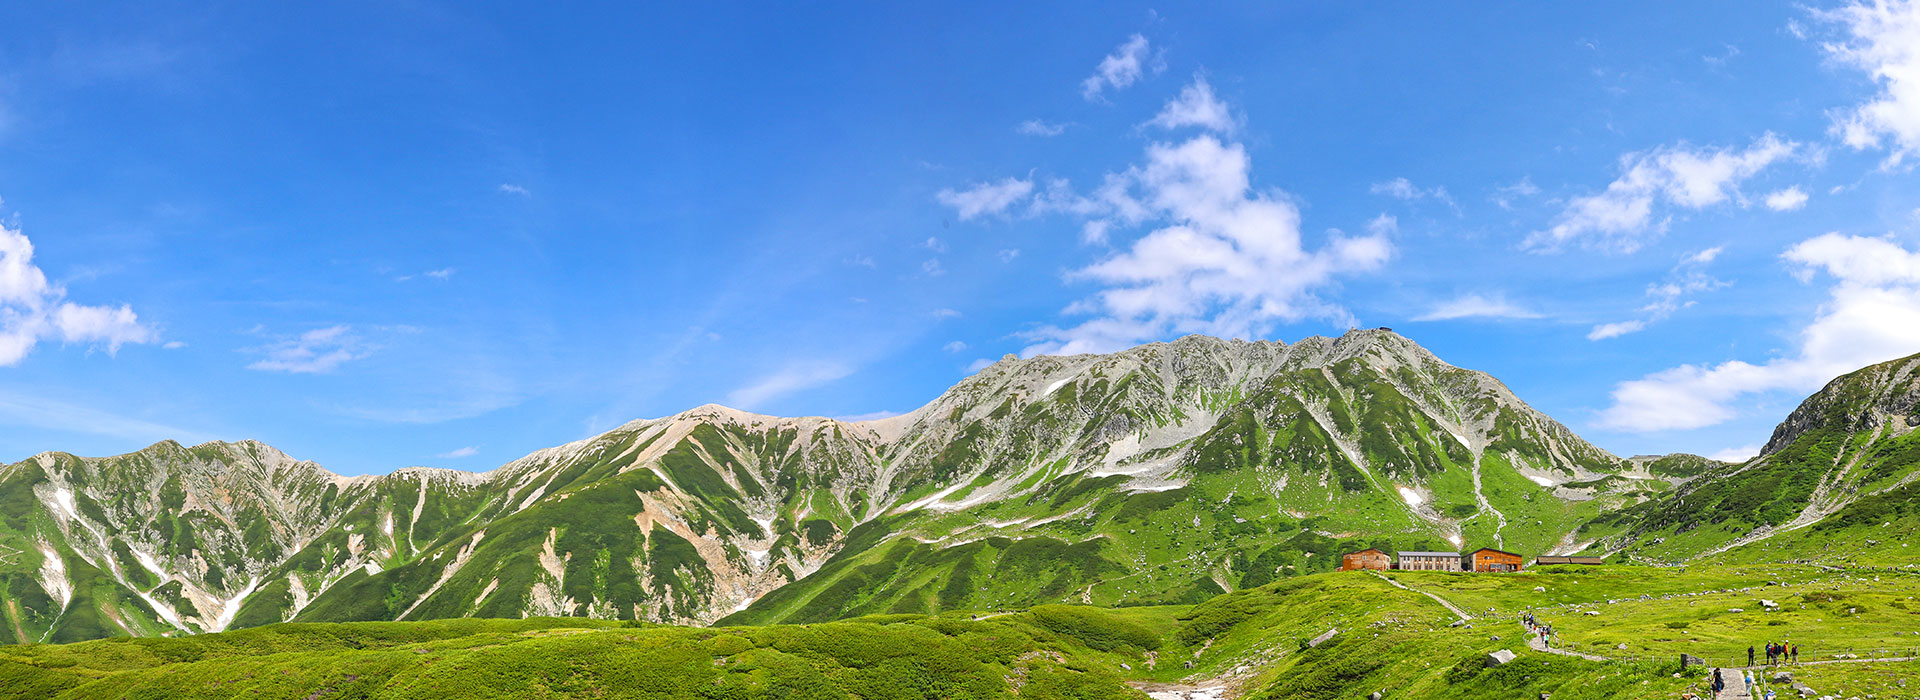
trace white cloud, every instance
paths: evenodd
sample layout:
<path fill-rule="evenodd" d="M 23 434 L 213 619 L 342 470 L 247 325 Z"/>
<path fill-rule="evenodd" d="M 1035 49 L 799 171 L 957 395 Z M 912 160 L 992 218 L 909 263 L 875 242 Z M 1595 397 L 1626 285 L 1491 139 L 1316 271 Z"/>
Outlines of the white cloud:
<path fill-rule="evenodd" d="M 1806 192 L 1796 185 L 1788 188 L 1777 190 L 1767 195 L 1764 201 L 1766 206 L 1775 211 L 1793 211 L 1804 207 L 1809 198 Z"/>
<path fill-rule="evenodd" d="M 1009 248 L 998 251 L 997 256 L 1000 261 L 1004 263 L 1009 263 L 1018 258 L 1021 253 L 1020 249 L 1016 248 Z"/>
<path fill-rule="evenodd" d="M 1920 252 L 1910 251 L 1889 240 L 1830 233 L 1798 243 L 1782 256 L 1807 281 L 1822 273 L 1833 279 L 1828 298 L 1812 321 L 1800 330 L 1796 354 L 1757 364 L 1734 360 L 1714 365 L 1683 365 L 1619 384 L 1612 393 L 1613 404 L 1599 415 L 1599 424 L 1610 429 L 1638 432 L 1705 427 L 1732 419 L 1742 396 L 1778 390 L 1806 394 L 1841 374 L 1920 351 Z"/>
<path fill-rule="evenodd" d="M 450 267 L 427 271 L 423 275 L 440 280 L 446 280 L 455 274 L 456 269 Z"/>
<path fill-rule="evenodd" d="M 940 308 L 929 313 L 933 318 L 941 320 L 960 317 L 962 315 L 959 311 L 949 308 Z"/>
<path fill-rule="evenodd" d="M 1160 67 L 1149 54 L 1149 41 L 1141 34 L 1135 34 L 1104 58 L 1096 68 L 1095 73 L 1082 81 L 1082 93 L 1084 98 L 1090 101 L 1099 99 L 1106 88 L 1123 89 L 1133 84 L 1149 69 L 1157 71 Z"/>
<path fill-rule="evenodd" d="M 851 266 L 860 266 L 870 268 L 876 268 L 876 263 L 872 257 L 864 255 L 855 255 L 844 259 L 842 263 Z"/>
<path fill-rule="evenodd" d="M 1724 246 L 1717 246 L 1705 249 L 1683 258 L 1683 262 L 1687 263 L 1700 264 L 1710 263 L 1718 257 L 1724 250 Z"/>
<path fill-rule="evenodd" d="M 1369 188 L 1372 194 L 1389 196 L 1406 201 L 1413 202 L 1431 198 L 1444 204 L 1458 212 L 1458 205 L 1445 188 L 1440 185 L 1430 189 L 1418 188 L 1406 177 L 1398 177 L 1391 180 L 1374 184 Z"/>
<path fill-rule="evenodd" d="M 1712 459 L 1724 462 L 1742 463 L 1755 456 L 1760 452 L 1763 446 L 1756 444 L 1748 444 L 1724 449 L 1707 456 Z"/>
<path fill-rule="evenodd" d="M 932 277 L 936 277 L 943 276 L 946 272 L 940 260 L 936 258 L 932 258 L 923 262 L 921 266 L 923 274 Z"/>
<path fill-rule="evenodd" d="M 923 244 L 924 247 L 937 253 L 944 253 L 948 251 L 947 245 L 940 239 L 936 237 L 929 237 Z"/>
<path fill-rule="evenodd" d="M 1600 324 L 1593 327 L 1586 337 L 1593 341 L 1616 337 L 1644 330 L 1647 324 L 1645 320 L 1635 320 Z"/>
<path fill-rule="evenodd" d="M 522 186 L 514 184 L 500 184 L 497 189 L 502 193 L 526 197 L 530 197 L 531 193 L 528 189 Z"/>
<path fill-rule="evenodd" d="M 966 371 L 969 373 L 975 373 L 992 365 L 996 361 L 986 358 L 977 358 L 967 366 Z"/>
<path fill-rule="evenodd" d="M 1620 159 L 1622 174 L 1601 193 L 1573 198 L 1548 230 L 1534 232 L 1525 243 L 1533 250 L 1555 250 L 1568 243 L 1576 242 L 1595 248 L 1631 253 L 1664 230 L 1666 224 L 1653 222 L 1656 202 L 1696 210 L 1735 199 L 1744 207 L 1747 203 L 1738 186 L 1773 163 L 1793 155 L 1800 145 L 1767 133 L 1745 149 L 1694 149 L 1683 143 L 1627 154 Z"/>
<path fill-rule="evenodd" d="M 1198 127 L 1223 134 L 1231 134 L 1235 128 L 1235 120 L 1227 105 L 1216 98 L 1212 88 L 1203 77 L 1196 76 L 1193 83 L 1185 87 L 1175 99 L 1165 105 L 1162 109 L 1148 124 L 1171 130 L 1189 126 Z"/>
<path fill-rule="evenodd" d="M 0 224 L 0 366 L 17 365 L 43 339 L 57 338 L 66 343 L 84 343 L 104 347 L 111 355 L 123 345 L 155 342 L 158 334 L 141 323 L 130 306 L 87 306 L 65 301 L 67 292 L 62 286 L 49 283 L 43 271 L 33 263 L 33 246 L 22 231 Z"/>
<path fill-rule="evenodd" d="M 1418 321 L 1433 321 L 1469 318 L 1521 319 L 1541 318 L 1541 314 L 1510 302 L 1500 295 L 1486 296 L 1475 294 L 1468 294 L 1439 304 L 1426 313 L 1412 319 Z"/>
<path fill-rule="evenodd" d="M 346 362 L 367 357 L 373 348 L 355 334 L 350 326 L 342 324 L 308 331 L 297 336 L 285 338 L 252 350 L 263 357 L 248 365 L 248 369 L 297 373 L 322 373 L 331 371 Z"/>
<path fill-rule="evenodd" d="M 186 348 L 188 344 L 182 341 L 170 341 L 163 344 L 161 348 L 170 350 Z"/>
<path fill-rule="evenodd" d="M 1644 315 L 1640 319 L 1596 325 L 1586 337 L 1596 341 L 1642 331 L 1650 325 L 1666 319 L 1679 310 L 1695 304 L 1688 297 L 1698 293 L 1713 291 L 1729 285 L 1707 274 L 1703 268 L 1717 258 L 1724 248 L 1716 246 L 1683 256 L 1677 265 L 1669 272 L 1665 281 L 1648 285 L 1645 293 L 1649 301 L 1637 310 Z"/>
<path fill-rule="evenodd" d="M 937 201 L 955 209 L 960 220 L 965 221 L 984 215 L 1000 215 L 1033 193 L 1034 185 L 1031 179 L 1009 178 L 996 182 L 982 182 L 962 190 L 944 189 L 936 194 Z"/>
<path fill-rule="evenodd" d="M 1015 130 L 1018 134 L 1042 137 L 1051 137 L 1056 136 L 1064 132 L 1069 125 L 1065 123 L 1052 123 L 1039 119 L 1029 119 L 1016 126 Z"/>
<path fill-rule="evenodd" d="M 1530 181 L 1530 177 L 1524 177 L 1520 180 L 1510 185 L 1497 187 L 1494 194 L 1488 199 L 1503 209 L 1512 211 L 1514 202 L 1520 199 L 1530 198 L 1540 193 L 1540 189 Z"/>
<path fill-rule="evenodd" d="M 479 450 L 473 446 L 466 446 L 444 453 L 435 456 L 440 459 L 456 459 L 474 456 L 478 454 Z"/>
<path fill-rule="evenodd" d="M 946 352 L 953 353 L 957 353 L 966 350 L 969 346 L 965 342 L 956 340 L 945 344 L 943 348 Z"/>
<path fill-rule="evenodd" d="M 1879 87 L 1879 92 L 1868 102 L 1832 113 L 1834 130 L 1846 144 L 1858 150 L 1886 148 L 1890 151 L 1883 165 L 1890 168 L 1897 166 L 1908 156 L 1920 154 L 1920 3 L 1913 0 L 1853 0 L 1834 10 L 1814 12 L 1820 19 L 1843 25 L 1847 35 L 1842 41 L 1827 42 L 1822 46 L 1836 61 L 1865 71 Z"/>
<path fill-rule="evenodd" d="M 852 423 L 863 422 L 883 419 L 901 415 L 900 413 L 893 411 L 883 410 L 866 413 L 838 416 L 831 418 L 836 421 Z"/>
<path fill-rule="evenodd" d="M 1203 333 L 1233 337 L 1259 336 L 1278 322 L 1320 317 L 1347 326 L 1353 319 L 1345 310 L 1316 298 L 1314 292 L 1344 275 L 1378 269 L 1394 249 L 1384 232 L 1352 237 L 1334 231 L 1317 251 L 1304 247 L 1299 210 L 1283 192 L 1254 192 L 1250 180 L 1250 160 L 1244 147 L 1205 133 L 1180 143 L 1154 143 L 1147 148 L 1145 163 L 1111 175 L 1090 203 L 1101 221 L 1152 222 L 1159 226 L 1109 258 L 1069 273 L 1068 280 L 1092 282 L 1104 287 L 1093 296 L 1068 306 L 1068 311 L 1094 317 L 1070 328 L 1044 327 L 1026 335 L 1034 341 L 1023 354 L 1063 354 L 1111 351 L 1170 334 Z"/>
<path fill-rule="evenodd" d="M 751 410 L 776 398 L 836 381 L 851 374 L 851 369 L 843 365 L 829 362 L 811 362 L 794 364 L 729 393 L 727 398 L 729 405 L 745 410 Z"/>

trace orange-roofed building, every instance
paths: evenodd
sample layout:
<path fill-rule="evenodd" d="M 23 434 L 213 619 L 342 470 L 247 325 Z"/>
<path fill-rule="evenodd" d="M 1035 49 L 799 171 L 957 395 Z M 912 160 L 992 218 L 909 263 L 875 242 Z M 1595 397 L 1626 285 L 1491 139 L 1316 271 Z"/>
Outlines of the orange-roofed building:
<path fill-rule="evenodd" d="M 1377 549 L 1368 549 L 1350 553 L 1343 554 L 1340 570 L 1344 571 L 1361 570 L 1389 570 L 1391 566 L 1391 558 L 1385 553 Z"/>

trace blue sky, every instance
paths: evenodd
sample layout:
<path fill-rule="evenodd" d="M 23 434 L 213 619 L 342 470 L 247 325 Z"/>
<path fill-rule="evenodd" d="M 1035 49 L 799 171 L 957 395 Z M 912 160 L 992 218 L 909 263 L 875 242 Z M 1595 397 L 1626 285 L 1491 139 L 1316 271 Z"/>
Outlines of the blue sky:
<path fill-rule="evenodd" d="M 1001 354 L 1108 350 L 1193 332 L 1287 340 L 1385 324 L 1458 365 L 1494 373 L 1528 401 L 1615 453 L 1750 454 L 1799 400 L 1839 372 L 1920 351 L 1920 9 L 1913 0 L 1831 0 L 1815 3 L 1679 2 L 1637 13 L 1586 7 L 1449 8 L 1414 2 L 1331 9 L 1300 3 L 1205 9 L 1117 3 L 817 7 L 786 16 L 763 7 L 606 4 L 567 11 L 474 3 L 265 5 L 21 3 L 0 10 L 0 460 L 51 450 L 114 455 L 160 440 L 258 439 L 346 474 L 419 464 L 484 470 L 536 449 L 713 401 L 778 415 L 865 416 L 909 411 Z"/>

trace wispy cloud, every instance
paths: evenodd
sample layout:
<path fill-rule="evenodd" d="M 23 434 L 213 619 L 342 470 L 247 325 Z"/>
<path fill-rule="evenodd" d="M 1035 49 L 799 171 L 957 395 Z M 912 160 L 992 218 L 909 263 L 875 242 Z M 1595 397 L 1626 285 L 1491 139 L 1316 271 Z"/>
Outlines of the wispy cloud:
<path fill-rule="evenodd" d="M 92 407 L 67 403 L 46 397 L 25 395 L 0 391 L 0 425 L 4 425 L 45 431 L 66 432 L 96 435 L 145 444 L 170 439 L 189 444 L 204 443 L 218 438 L 204 432 L 122 415 Z"/>
<path fill-rule="evenodd" d="M 1370 188 L 1371 194 L 1388 196 L 1408 202 L 1416 202 L 1427 199 L 1432 199 L 1441 203 L 1458 213 L 1460 207 L 1444 186 L 1436 186 L 1429 189 L 1415 186 L 1407 177 L 1397 177 L 1390 180 L 1374 184 Z"/>
<path fill-rule="evenodd" d="M 1772 391 L 1811 392 L 1838 375 L 1869 365 L 1909 355 L 1920 347 L 1920 251 L 1909 250 L 1890 240 L 1830 233 L 1803 241 L 1789 249 L 1781 258 L 1809 282 L 1822 273 L 1833 280 L 1817 316 L 1798 332 L 1797 351 L 1757 365 L 1736 359 L 1715 365 L 1682 365 L 1619 384 L 1612 393 L 1613 403 L 1599 415 L 1599 426 L 1633 432 L 1694 429 L 1734 419 L 1744 396 Z"/>
<path fill-rule="evenodd" d="M 366 357 L 375 349 L 355 333 L 349 325 L 344 324 L 306 331 L 296 336 L 282 338 L 266 345 L 251 349 L 262 358 L 248 365 L 248 369 L 294 373 L 326 373 L 347 362 Z"/>
<path fill-rule="evenodd" d="M 507 183 L 503 183 L 498 186 L 497 190 L 502 193 L 524 197 L 530 197 L 532 193 L 526 188 L 519 185 Z"/>
<path fill-rule="evenodd" d="M 1435 321 L 1473 318 L 1494 319 L 1530 319 L 1541 318 L 1542 314 L 1509 301 L 1502 295 L 1467 294 L 1440 303 L 1424 314 L 1414 317 L 1414 321 Z"/>
<path fill-rule="evenodd" d="M 1034 190 L 1033 180 L 1009 177 L 997 182 L 980 182 L 963 189 L 944 189 L 936 194 L 936 200 L 954 209 L 960 220 L 964 221 L 986 215 L 1000 215 L 1027 198 Z"/>
<path fill-rule="evenodd" d="M 851 375 L 852 369 L 839 363 L 822 361 L 795 363 L 729 393 L 727 399 L 730 406 L 745 410 L 753 410 L 775 399 L 797 392 L 825 385 Z"/>
<path fill-rule="evenodd" d="M 1706 273 L 1705 267 L 1721 254 L 1723 247 L 1715 246 L 1684 256 L 1668 274 L 1664 281 L 1648 285 L 1645 292 L 1648 302 L 1637 310 L 1642 314 L 1641 318 L 1596 325 L 1587 335 L 1587 339 L 1597 341 L 1642 331 L 1651 324 L 1666 320 L 1679 310 L 1692 306 L 1695 302 L 1687 297 L 1723 288 L 1730 285 Z"/>
<path fill-rule="evenodd" d="M 878 420 L 889 418 L 901 415 L 898 411 L 881 410 L 867 413 L 838 416 L 831 417 L 834 420 L 842 422 L 854 423 Z"/>
<path fill-rule="evenodd" d="M 968 349 L 969 345 L 962 341 L 956 340 L 948 343 L 943 346 L 943 350 L 950 353 L 955 353 L 962 352 Z"/>
<path fill-rule="evenodd" d="M 1029 136 L 1046 137 L 1058 136 L 1066 130 L 1069 124 L 1048 122 L 1040 119 L 1029 119 L 1018 124 L 1015 128 L 1016 133 Z"/>
<path fill-rule="evenodd" d="M 478 448 L 473 446 L 466 446 L 436 455 L 437 459 L 458 459 L 477 455 L 479 452 Z"/>
<path fill-rule="evenodd" d="M 1139 34 L 1135 34 L 1100 62 L 1091 76 L 1082 81 L 1082 96 L 1089 101 L 1099 100 L 1107 89 L 1124 89 L 1137 81 L 1149 70 L 1157 72 L 1165 67 L 1150 52 L 1148 39 Z"/>
<path fill-rule="evenodd" d="M 1738 186 L 1774 163 L 1792 156 L 1801 145 L 1767 133 L 1745 149 L 1725 148 L 1698 149 L 1683 143 L 1629 154 L 1620 159 L 1622 174 L 1602 192 L 1573 198 L 1548 229 L 1532 233 L 1525 246 L 1536 251 L 1554 251 L 1572 242 L 1603 250 L 1632 253 L 1664 231 L 1665 224 L 1654 222 L 1656 203 L 1696 210 L 1734 200 L 1743 206 L 1747 203 Z"/>

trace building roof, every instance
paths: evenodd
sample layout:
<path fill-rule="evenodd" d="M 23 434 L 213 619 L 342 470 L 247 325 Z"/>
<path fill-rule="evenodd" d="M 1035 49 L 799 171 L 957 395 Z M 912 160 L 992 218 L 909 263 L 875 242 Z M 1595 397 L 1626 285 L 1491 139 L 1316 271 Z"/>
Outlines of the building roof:
<path fill-rule="evenodd" d="M 1347 553 L 1342 556 L 1349 556 L 1363 554 L 1370 552 L 1384 555 L 1385 553 L 1380 550 L 1373 548 L 1366 549 Z"/>
<path fill-rule="evenodd" d="M 1503 554 L 1510 556 L 1519 557 L 1520 555 L 1502 550 L 1490 548 L 1481 548 L 1473 552 L 1473 554 L 1477 554 L 1481 552 L 1493 552 Z"/>
<path fill-rule="evenodd" d="M 1420 551 L 1403 551 L 1398 554 L 1404 556 L 1444 557 L 1450 557 L 1457 558 L 1461 556 L 1458 552 L 1442 552 Z"/>

